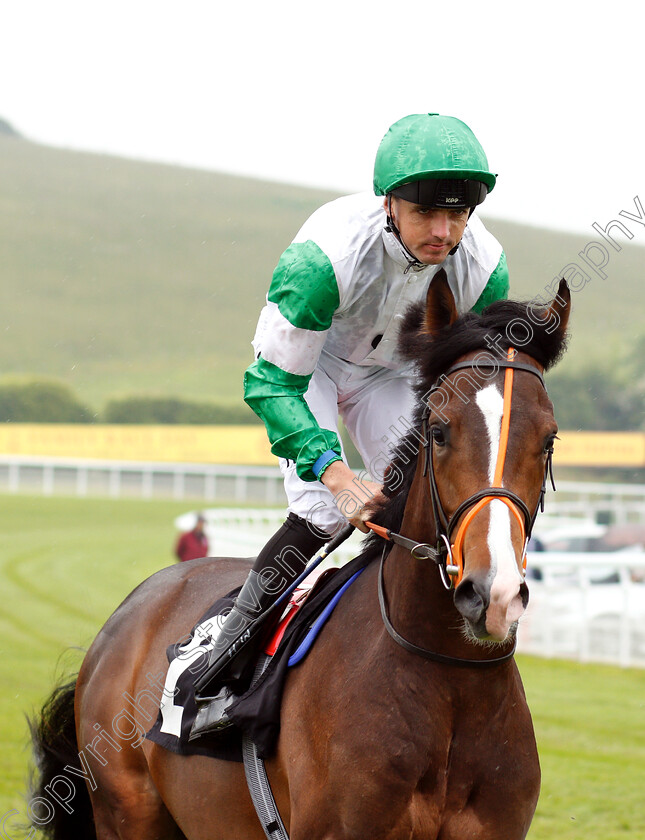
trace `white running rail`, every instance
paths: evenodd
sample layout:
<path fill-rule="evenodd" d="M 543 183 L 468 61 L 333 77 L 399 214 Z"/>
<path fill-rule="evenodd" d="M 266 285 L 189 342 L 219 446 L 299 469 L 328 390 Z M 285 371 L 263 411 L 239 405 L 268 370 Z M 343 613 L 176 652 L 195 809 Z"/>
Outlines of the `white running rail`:
<path fill-rule="evenodd" d="M 529 605 L 518 630 L 518 652 L 552 658 L 569 658 L 584 662 L 603 662 L 628 667 L 645 667 L 645 551 L 636 550 L 605 553 L 531 552 L 528 558 Z M 215 508 L 204 511 L 213 555 L 253 557 L 285 519 L 285 510 Z M 356 533 L 326 561 L 332 565 L 342 564 L 360 553 L 362 534 Z M 193 526 L 196 510 L 178 518 L 174 524 L 182 531 Z"/>

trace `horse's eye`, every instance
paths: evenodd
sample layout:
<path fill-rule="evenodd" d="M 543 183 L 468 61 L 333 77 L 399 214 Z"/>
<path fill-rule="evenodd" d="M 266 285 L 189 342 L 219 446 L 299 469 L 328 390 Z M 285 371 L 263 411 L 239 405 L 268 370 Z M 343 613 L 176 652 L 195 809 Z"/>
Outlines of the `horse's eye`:
<path fill-rule="evenodd" d="M 445 438 L 444 433 L 441 427 L 435 425 L 431 427 L 431 433 L 433 441 L 439 446 L 443 446 L 445 443 Z"/>

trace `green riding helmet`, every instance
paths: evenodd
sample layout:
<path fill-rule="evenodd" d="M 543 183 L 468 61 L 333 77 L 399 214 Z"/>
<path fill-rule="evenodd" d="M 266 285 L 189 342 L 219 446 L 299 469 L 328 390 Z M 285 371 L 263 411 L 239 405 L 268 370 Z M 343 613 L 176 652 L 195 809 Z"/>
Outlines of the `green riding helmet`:
<path fill-rule="evenodd" d="M 393 194 L 412 202 L 435 207 L 474 207 L 482 202 L 495 185 L 497 176 L 489 171 L 487 158 L 481 145 L 468 126 L 457 118 L 430 113 L 410 115 L 394 123 L 383 138 L 377 152 L 374 170 L 374 190 L 377 195 Z"/>

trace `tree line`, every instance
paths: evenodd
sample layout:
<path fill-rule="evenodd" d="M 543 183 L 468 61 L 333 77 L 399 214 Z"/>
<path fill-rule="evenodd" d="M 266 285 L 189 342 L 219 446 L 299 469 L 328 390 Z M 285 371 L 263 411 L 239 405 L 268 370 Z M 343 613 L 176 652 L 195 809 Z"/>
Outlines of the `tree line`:
<path fill-rule="evenodd" d="M 226 405 L 205 401 L 197 401 L 169 396 L 128 396 L 110 400 L 99 413 L 83 403 L 69 385 L 54 380 L 34 379 L 29 381 L 0 383 L 0 418 L 1 422 L 32 423 L 92 423 L 137 424 L 232 425 L 258 423 L 258 419 L 246 405 Z M 645 376 L 637 363 L 620 364 L 595 365 L 576 372 L 555 372 L 547 376 L 547 387 L 560 428 L 572 430 L 615 431 L 645 431 Z M 645 355 L 645 339 L 635 358 Z"/>
<path fill-rule="evenodd" d="M 0 418 L 1 422 L 30 423 L 93 423 L 126 424 L 238 425 L 260 422 L 253 412 L 243 403 L 238 406 L 223 405 L 213 402 L 202 402 L 174 397 L 158 396 L 131 396 L 109 400 L 100 413 L 84 404 L 67 384 L 53 380 L 34 379 L 24 382 L 0 383 Z"/>

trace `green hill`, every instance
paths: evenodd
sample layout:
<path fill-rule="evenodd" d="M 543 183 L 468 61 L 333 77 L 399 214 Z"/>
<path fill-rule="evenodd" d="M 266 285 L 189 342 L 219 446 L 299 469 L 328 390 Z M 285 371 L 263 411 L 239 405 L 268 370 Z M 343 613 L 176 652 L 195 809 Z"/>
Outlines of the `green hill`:
<path fill-rule="evenodd" d="M 614 219 L 623 221 L 635 236 L 629 245 L 622 245 L 627 239 L 614 231 L 615 240 L 621 245 L 621 252 L 614 251 L 590 226 L 588 235 L 559 232 L 514 224 L 485 217 L 487 226 L 503 244 L 507 254 L 511 279 L 511 296 L 518 298 L 546 297 L 546 290 L 561 276 L 564 269 L 573 263 L 586 270 L 591 279 L 572 296 L 571 340 L 568 353 L 558 370 L 574 370 L 599 362 L 611 364 L 631 351 L 637 342 L 645 337 L 645 324 L 643 320 L 643 305 L 645 297 L 645 229 L 618 216 L 618 208 L 609 208 L 607 218 L 593 220 L 604 226 Z M 608 279 L 599 278 L 579 255 L 593 241 L 605 246 L 610 258 L 604 270 Z M 626 196 L 622 207 L 635 214 L 632 197 Z M 582 283 L 580 275 L 573 282 Z M 590 253 L 595 260 L 599 255 Z"/>
<path fill-rule="evenodd" d="M 0 354 L 3 375 L 41 375 L 54 377 L 69 383 L 83 400 L 98 409 L 111 397 L 148 392 L 240 404 L 242 372 L 251 359 L 250 339 L 277 259 L 309 212 L 334 195 L 319 191 L 182 168 L 48 148 L 0 134 L 0 252 L 2 260 Z M 632 244 L 611 257 L 609 281 L 594 280 L 575 296 L 574 337 L 566 366 L 583 365 L 588 359 L 615 358 L 642 333 L 641 288 L 645 250 Z M 579 261 L 578 252 L 596 235 L 574 236 L 488 219 L 487 224 L 506 246 L 515 297 L 532 297 L 542 291 L 566 264 Z"/>

